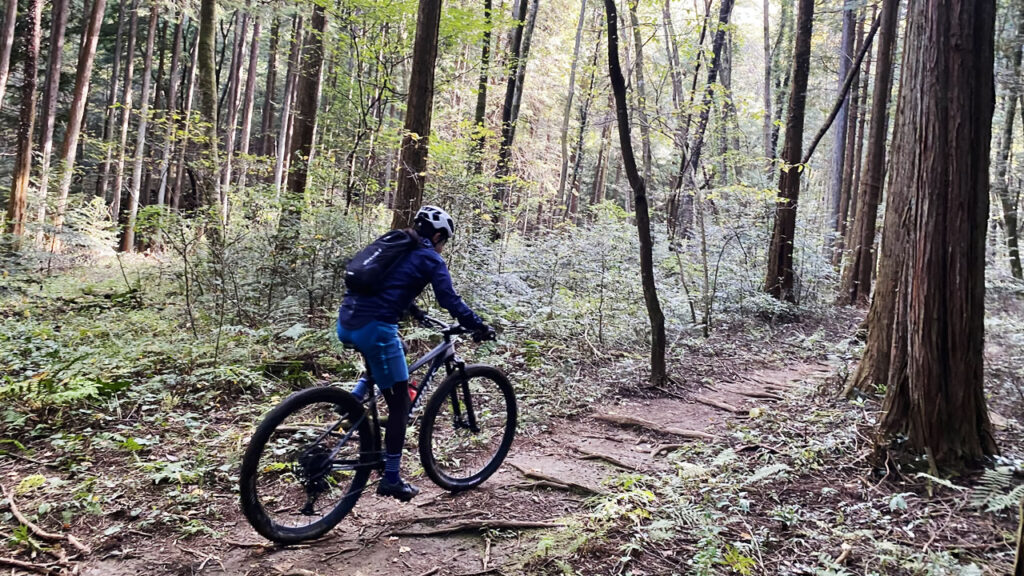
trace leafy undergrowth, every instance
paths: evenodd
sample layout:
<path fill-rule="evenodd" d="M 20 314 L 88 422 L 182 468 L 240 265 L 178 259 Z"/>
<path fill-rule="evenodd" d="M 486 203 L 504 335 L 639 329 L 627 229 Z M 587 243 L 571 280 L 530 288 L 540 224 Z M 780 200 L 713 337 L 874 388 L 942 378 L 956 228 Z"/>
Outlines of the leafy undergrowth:
<path fill-rule="evenodd" d="M 874 426 L 880 414 L 880 397 L 851 402 L 835 398 L 859 356 L 860 343 L 851 338 L 859 322 L 858 313 L 836 309 L 830 317 L 807 318 L 803 324 L 781 326 L 736 326 L 704 342 L 688 342 L 687 365 L 677 367 L 675 378 L 687 390 L 733 378 L 751 366 L 793 364 L 795 358 L 825 360 L 838 368 L 834 376 L 823 382 L 809 382 L 793 391 L 790 401 L 752 410 L 749 418 L 732 422 L 725 443 L 694 443 L 669 455 L 671 474 L 625 475 L 607 487 L 611 495 L 590 500 L 585 525 L 568 537 L 543 539 L 526 565 L 529 573 L 549 574 L 775 574 L 842 575 L 865 574 L 964 575 L 1011 573 L 1014 560 L 1018 504 L 1024 496 L 1022 422 L 999 414 L 1024 414 L 1024 397 L 1018 394 L 1024 372 L 1024 303 L 1019 292 L 995 290 L 990 299 L 988 321 L 987 386 L 1002 454 L 984 474 L 950 480 L 919 473 L 900 474 L 890 466 L 873 468 Z"/>

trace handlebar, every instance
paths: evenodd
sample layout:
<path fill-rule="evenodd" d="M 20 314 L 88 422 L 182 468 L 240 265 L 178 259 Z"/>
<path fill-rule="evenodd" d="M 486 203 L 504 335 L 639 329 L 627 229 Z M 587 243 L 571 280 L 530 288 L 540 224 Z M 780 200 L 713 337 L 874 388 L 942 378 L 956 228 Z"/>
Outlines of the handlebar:
<path fill-rule="evenodd" d="M 425 327 L 437 329 L 444 337 L 448 338 L 452 336 L 463 334 L 468 334 L 476 332 L 458 323 L 448 324 L 438 319 L 425 314 L 419 324 Z"/>

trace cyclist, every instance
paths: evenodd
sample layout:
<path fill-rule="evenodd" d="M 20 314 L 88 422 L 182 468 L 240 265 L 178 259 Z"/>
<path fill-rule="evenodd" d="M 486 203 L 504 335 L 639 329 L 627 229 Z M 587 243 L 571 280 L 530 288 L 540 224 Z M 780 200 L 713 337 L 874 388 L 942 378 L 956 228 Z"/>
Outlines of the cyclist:
<path fill-rule="evenodd" d="M 400 466 L 406 431 L 410 398 L 408 369 L 397 325 L 403 314 L 410 313 L 418 320 L 424 315 L 413 303 L 428 283 L 432 286 L 437 302 L 446 309 L 465 327 L 473 331 L 474 339 L 493 339 L 494 330 L 469 308 L 454 290 L 447 266 L 440 254 L 454 232 L 454 220 L 443 210 L 434 206 L 424 206 L 416 214 L 412 228 L 406 231 L 419 238 L 419 244 L 391 268 L 377 293 L 370 295 L 347 292 L 339 309 L 337 335 L 342 342 L 353 346 L 363 354 L 376 385 L 381 389 L 389 411 L 389 417 L 385 429 L 385 473 L 377 488 L 377 494 L 408 501 L 419 493 L 419 489 L 400 478 Z M 360 379 L 352 393 L 359 399 L 372 392 L 364 379 Z"/>

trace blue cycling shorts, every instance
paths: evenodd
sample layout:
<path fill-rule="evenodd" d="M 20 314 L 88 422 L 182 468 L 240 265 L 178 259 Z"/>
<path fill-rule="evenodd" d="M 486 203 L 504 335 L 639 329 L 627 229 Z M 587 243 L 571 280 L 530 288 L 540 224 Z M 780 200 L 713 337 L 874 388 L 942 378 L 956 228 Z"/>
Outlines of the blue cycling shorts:
<path fill-rule="evenodd" d="M 408 381 L 409 375 L 403 346 L 399 336 L 397 325 L 373 320 L 361 327 L 353 330 L 346 329 L 339 323 L 337 329 L 337 334 L 340 341 L 353 346 L 363 354 L 370 374 L 378 387 L 383 390 L 389 388 L 397 382 Z"/>

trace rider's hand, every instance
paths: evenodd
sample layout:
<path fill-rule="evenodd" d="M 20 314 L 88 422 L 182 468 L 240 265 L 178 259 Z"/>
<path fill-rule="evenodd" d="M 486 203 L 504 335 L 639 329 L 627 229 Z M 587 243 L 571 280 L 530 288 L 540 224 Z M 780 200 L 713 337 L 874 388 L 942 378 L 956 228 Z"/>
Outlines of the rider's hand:
<path fill-rule="evenodd" d="M 408 310 L 409 315 L 419 323 L 422 324 L 425 320 L 427 316 L 426 312 L 418 307 L 416 304 L 412 304 Z"/>
<path fill-rule="evenodd" d="M 488 340 L 496 340 L 496 333 L 493 327 L 488 325 L 484 325 L 473 331 L 472 339 L 476 342 L 480 342 Z"/>

